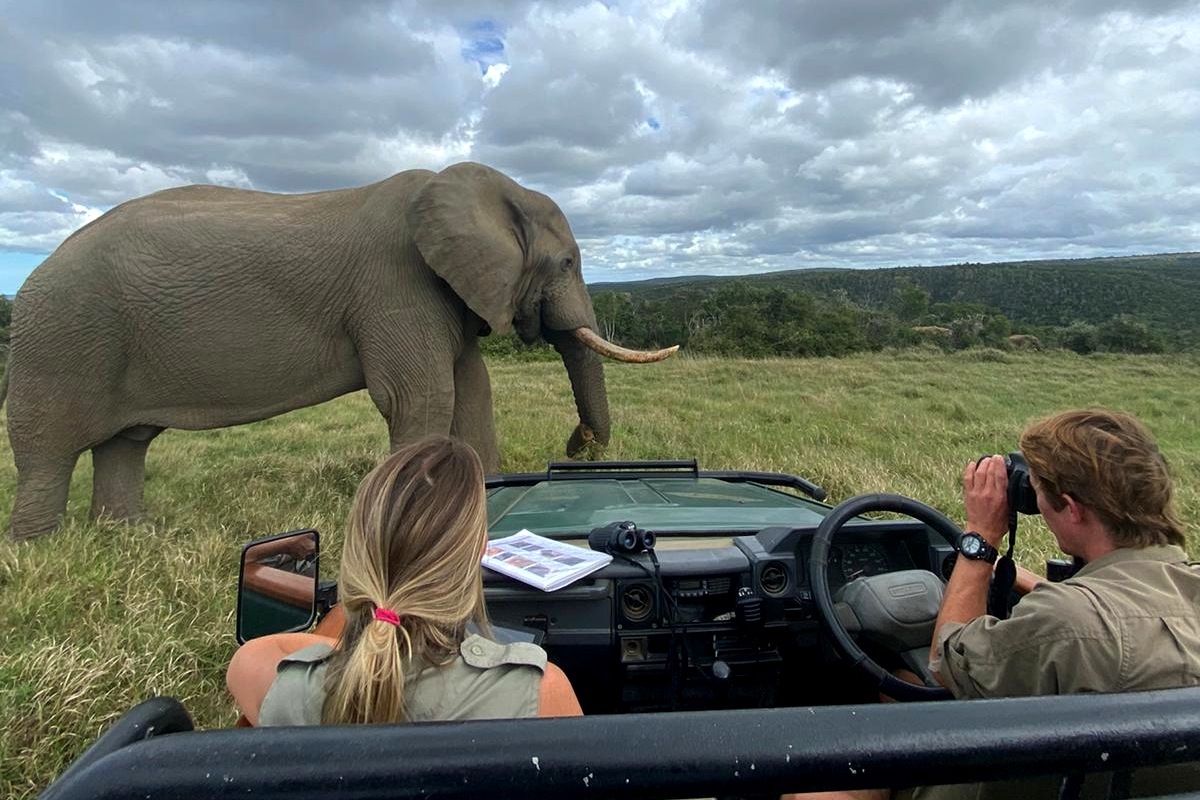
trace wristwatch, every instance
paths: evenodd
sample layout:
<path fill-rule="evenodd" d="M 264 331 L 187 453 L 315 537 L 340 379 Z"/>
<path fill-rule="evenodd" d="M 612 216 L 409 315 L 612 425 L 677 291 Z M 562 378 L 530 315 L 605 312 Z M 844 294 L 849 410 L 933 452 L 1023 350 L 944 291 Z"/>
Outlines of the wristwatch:
<path fill-rule="evenodd" d="M 962 556 L 968 559 L 985 561 L 990 564 L 994 564 L 998 557 L 998 550 L 987 542 L 980 534 L 974 531 L 966 531 L 959 539 L 958 549 Z"/>

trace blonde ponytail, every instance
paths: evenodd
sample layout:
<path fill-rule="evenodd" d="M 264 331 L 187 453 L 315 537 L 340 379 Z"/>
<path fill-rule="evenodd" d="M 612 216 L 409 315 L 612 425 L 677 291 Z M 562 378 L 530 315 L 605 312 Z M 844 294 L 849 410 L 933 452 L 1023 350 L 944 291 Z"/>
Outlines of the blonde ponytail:
<path fill-rule="evenodd" d="M 440 436 L 428 438 L 399 450 L 374 469 L 361 483 L 349 516 L 338 585 L 347 618 L 338 653 L 329 665 L 322 722 L 330 724 L 399 722 L 405 719 L 405 682 L 421 669 L 446 663 L 455 657 L 469 620 L 487 630 L 479 559 L 486 539 L 486 506 L 482 468 L 474 451 L 464 444 Z"/>
<path fill-rule="evenodd" d="M 401 625 L 394 625 L 376 618 L 370 618 L 365 628 L 350 647 L 341 666 L 336 691 L 330 694 L 322 714 L 323 722 L 344 724 L 393 722 L 404 719 L 404 691 L 407 667 L 411 660 L 412 646 L 411 638 Z"/>

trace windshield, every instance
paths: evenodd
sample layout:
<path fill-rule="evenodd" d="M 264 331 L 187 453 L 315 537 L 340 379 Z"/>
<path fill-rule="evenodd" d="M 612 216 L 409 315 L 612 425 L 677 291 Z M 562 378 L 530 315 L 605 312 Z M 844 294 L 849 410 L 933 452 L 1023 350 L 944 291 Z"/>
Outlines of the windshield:
<path fill-rule="evenodd" d="M 529 486 L 499 487 L 488 492 L 489 538 L 500 538 L 524 529 L 551 538 L 585 537 L 592 528 L 627 519 L 658 534 L 751 531 L 774 525 L 800 526 L 817 525 L 830 510 L 824 505 L 756 483 L 728 481 L 714 478 L 673 476 L 660 478 L 616 479 L 605 478 L 545 481 Z"/>

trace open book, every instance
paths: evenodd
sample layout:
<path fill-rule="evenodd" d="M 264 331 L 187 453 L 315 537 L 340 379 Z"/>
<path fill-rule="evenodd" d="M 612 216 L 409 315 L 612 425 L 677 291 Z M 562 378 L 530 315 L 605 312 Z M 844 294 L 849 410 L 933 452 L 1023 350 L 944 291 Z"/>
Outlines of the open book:
<path fill-rule="evenodd" d="M 612 561 L 613 556 L 533 534 L 526 529 L 504 538 L 489 541 L 482 562 L 483 566 L 545 591 L 554 591 L 600 569 Z"/>

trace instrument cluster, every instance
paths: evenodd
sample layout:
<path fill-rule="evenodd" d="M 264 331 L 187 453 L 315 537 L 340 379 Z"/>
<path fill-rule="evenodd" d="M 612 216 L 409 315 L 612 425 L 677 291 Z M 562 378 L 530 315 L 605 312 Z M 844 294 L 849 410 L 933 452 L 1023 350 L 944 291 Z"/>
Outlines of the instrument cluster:
<path fill-rule="evenodd" d="M 886 546 L 883 542 L 853 542 L 842 545 L 836 544 L 830 547 L 829 562 L 831 577 L 845 583 L 860 577 L 868 577 L 893 571 L 898 568 L 891 564 Z"/>

